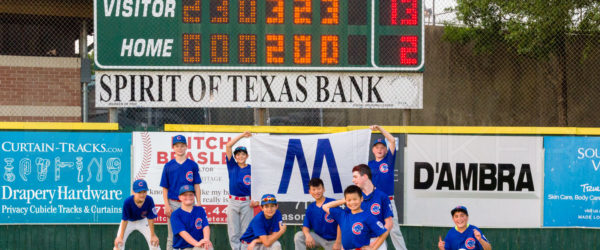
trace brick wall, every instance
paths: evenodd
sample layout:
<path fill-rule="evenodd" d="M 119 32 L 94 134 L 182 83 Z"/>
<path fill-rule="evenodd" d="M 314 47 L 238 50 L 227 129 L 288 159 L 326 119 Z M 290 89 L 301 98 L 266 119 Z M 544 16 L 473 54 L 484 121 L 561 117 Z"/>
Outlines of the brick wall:
<path fill-rule="evenodd" d="M 60 122 L 81 122 L 81 90 L 79 62 L 79 58 L 34 57 L 12 56 L 0 56 L 0 121 L 25 121 L 30 122 L 37 121 Z"/>

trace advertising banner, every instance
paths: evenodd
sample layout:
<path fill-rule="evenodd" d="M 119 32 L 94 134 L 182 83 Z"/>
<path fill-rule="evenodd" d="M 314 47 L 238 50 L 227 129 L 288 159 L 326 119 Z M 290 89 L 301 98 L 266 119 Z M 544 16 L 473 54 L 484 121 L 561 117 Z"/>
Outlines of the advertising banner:
<path fill-rule="evenodd" d="M 206 211 L 210 223 L 226 223 L 226 208 L 229 201 L 228 178 L 225 157 L 225 145 L 233 137 L 238 133 L 200 133 L 150 132 L 133 132 L 133 160 L 134 164 L 133 179 L 144 179 L 148 182 L 149 193 L 153 198 L 158 209 L 157 223 L 166 223 L 167 219 L 164 213 L 164 203 L 160 183 L 164 164 L 174 158 L 174 152 L 171 145 L 172 137 L 179 134 L 185 135 L 188 142 L 187 157 L 199 164 L 199 173 L 202 181 L 200 185 L 202 204 Z M 244 145 L 250 149 L 249 140 L 243 139 L 235 145 Z M 252 155 L 250 155 L 247 163 L 251 163 Z"/>
<path fill-rule="evenodd" d="M 549 227 L 600 227 L 600 157 L 599 153 L 600 145 L 600 137 L 568 137 L 548 136 L 544 137 L 545 159 L 544 198 L 544 226 Z"/>
<path fill-rule="evenodd" d="M 131 193 L 131 170 L 130 157 L 131 133 L 34 132 L 0 132 L 0 162 L 3 166 L 0 195 L 0 223 L 37 223 L 44 224 L 69 223 L 120 223 L 123 202 Z"/>
<path fill-rule="evenodd" d="M 257 197 L 267 193 L 276 194 L 278 201 L 314 201 L 308 191 L 308 183 L 311 178 L 318 177 L 324 181 L 325 187 L 325 196 L 338 199 L 343 197 L 343 191 L 345 187 L 352 184 L 352 167 L 362 163 L 366 163 L 368 159 L 371 130 L 358 130 L 354 131 L 331 134 L 307 135 L 287 135 L 255 136 L 251 138 L 252 152 L 254 159 L 252 170 L 252 196 Z"/>
<path fill-rule="evenodd" d="M 477 136 L 455 135 L 408 135 L 406 153 L 405 176 L 406 189 L 405 202 L 405 223 L 412 225 L 435 226 L 454 226 L 450 214 L 451 208 L 464 204 L 469 210 L 469 222 L 480 227 L 501 227 L 518 228 L 541 227 L 541 213 L 543 158 L 542 137 L 528 136 Z"/>

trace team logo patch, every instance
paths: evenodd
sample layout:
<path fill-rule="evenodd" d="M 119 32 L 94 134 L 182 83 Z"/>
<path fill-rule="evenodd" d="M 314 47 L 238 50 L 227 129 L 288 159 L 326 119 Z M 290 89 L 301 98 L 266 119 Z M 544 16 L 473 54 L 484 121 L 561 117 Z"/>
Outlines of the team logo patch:
<path fill-rule="evenodd" d="M 139 187 L 143 187 L 143 182 L 140 181 L 138 184 Z"/>
<path fill-rule="evenodd" d="M 387 173 L 389 171 L 389 167 L 387 163 L 382 163 L 381 165 L 380 163 L 379 170 L 382 173 Z"/>
<path fill-rule="evenodd" d="M 329 214 L 325 214 L 325 217 L 324 218 L 327 223 L 333 223 L 334 221 L 335 220 L 331 218 L 330 219 Z"/>
<path fill-rule="evenodd" d="M 194 224 L 196 228 L 197 229 L 201 229 L 202 227 L 202 220 L 201 218 L 197 218 L 195 221 L 195 224 Z"/>
<path fill-rule="evenodd" d="M 377 221 L 377 223 L 376 223 L 380 228 L 384 229 L 384 226 L 382 222 L 381 221 Z"/>
<path fill-rule="evenodd" d="M 470 237 L 466 239 L 465 243 L 465 247 L 468 249 L 474 249 L 476 246 L 476 242 L 474 238 Z"/>
<path fill-rule="evenodd" d="M 193 173 L 192 171 L 188 171 L 186 174 L 186 180 L 190 182 L 194 181 L 193 180 Z"/>
<path fill-rule="evenodd" d="M 251 185 L 251 175 L 245 175 L 243 178 L 243 183 L 246 185 Z"/>
<path fill-rule="evenodd" d="M 357 222 L 352 225 L 352 232 L 356 235 L 360 235 L 363 229 L 363 224 L 361 222 Z"/>
<path fill-rule="evenodd" d="M 380 204 L 376 203 L 372 204 L 372 205 L 370 209 L 372 214 L 375 215 L 379 215 L 381 211 L 381 209 Z"/>

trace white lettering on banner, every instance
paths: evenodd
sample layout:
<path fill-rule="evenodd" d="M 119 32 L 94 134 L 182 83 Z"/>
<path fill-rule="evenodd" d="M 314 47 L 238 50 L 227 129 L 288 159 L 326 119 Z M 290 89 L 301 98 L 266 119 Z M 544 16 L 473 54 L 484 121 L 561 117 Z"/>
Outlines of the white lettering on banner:
<path fill-rule="evenodd" d="M 318 72 L 304 73 L 282 72 L 241 72 L 216 74 L 205 72 L 112 72 L 99 72 L 97 73 L 96 96 L 96 106 L 101 107 L 122 107 L 126 106 L 147 107 L 196 107 L 200 105 L 204 107 L 254 107 L 277 108 L 375 108 L 379 109 L 422 108 L 422 74 L 412 73 L 379 73 L 375 74 L 359 73 L 334 73 Z M 154 42 L 150 48 L 150 41 L 129 39 L 124 39 L 120 56 L 166 56 L 164 49 L 168 42 Z M 163 47 L 163 54 L 160 53 L 160 43 Z"/>
<path fill-rule="evenodd" d="M 590 159 L 595 171 L 598 171 L 600 168 L 600 156 L 598 153 L 598 149 L 596 148 L 578 148 L 578 155 L 577 159 Z M 595 159 L 599 161 L 597 161 L 593 160 Z"/>
<path fill-rule="evenodd" d="M 176 0 L 135 0 L 135 4 L 133 0 L 104 0 L 104 14 L 107 18 L 112 16 L 117 17 L 121 16 L 126 17 L 132 17 L 130 16 L 139 17 L 145 17 L 149 16 L 149 12 L 151 12 L 152 17 L 174 17 L 175 10 L 176 6 Z"/>
<path fill-rule="evenodd" d="M 2 147 L 1 147 L 4 152 L 54 152 L 55 148 L 54 143 L 30 143 L 14 142 L 6 141 L 2 143 Z"/>
<path fill-rule="evenodd" d="M 405 224 L 428 226 L 453 226 L 448 212 L 451 208 L 461 204 L 469 208 L 471 218 L 477 216 L 478 226 L 522 228 L 541 226 L 541 199 L 545 197 L 542 191 L 543 165 L 543 138 L 539 136 L 482 136 L 460 135 L 420 135 L 408 134 L 405 152 Z M 588 197 L 554 193 L 546 195 L 549 199 L 583 201 Z"/>
<path fill-rule="evenodd" d="M 586 192 L 600 192 L 600 186 L 593 186 L 589 184 L 585 183 L 587 184 L 585 184 L 580 185 L 583 189 L 584 194 Z"/>
<path fill-rule="evenodd" d="M 26 204 L 30 204 L 32 200 L 45 200 L 50 199 L 49 203 L 51 204 L 55 196 L 56 190 L 48 189 L 42 190 L 36 189 L 38 190 L 30 189 L 14 189 L 10 186 L 2 186 L 2 200 L 27 200 Z"/>

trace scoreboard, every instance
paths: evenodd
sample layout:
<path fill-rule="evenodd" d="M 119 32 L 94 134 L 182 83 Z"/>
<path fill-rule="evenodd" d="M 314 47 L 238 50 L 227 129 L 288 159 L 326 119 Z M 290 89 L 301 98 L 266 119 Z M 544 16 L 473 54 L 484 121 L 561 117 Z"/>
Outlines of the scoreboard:
<path fill-rule="evenodd" d="M 105 70 L 233 70 L 318 71 L 388 71 L 419 72 L 423 70 L 424 60 L 424 33 L 422 0 L 96 0 L 94 5 L 95 25 L 95 55 L 96 67 Z"/>

